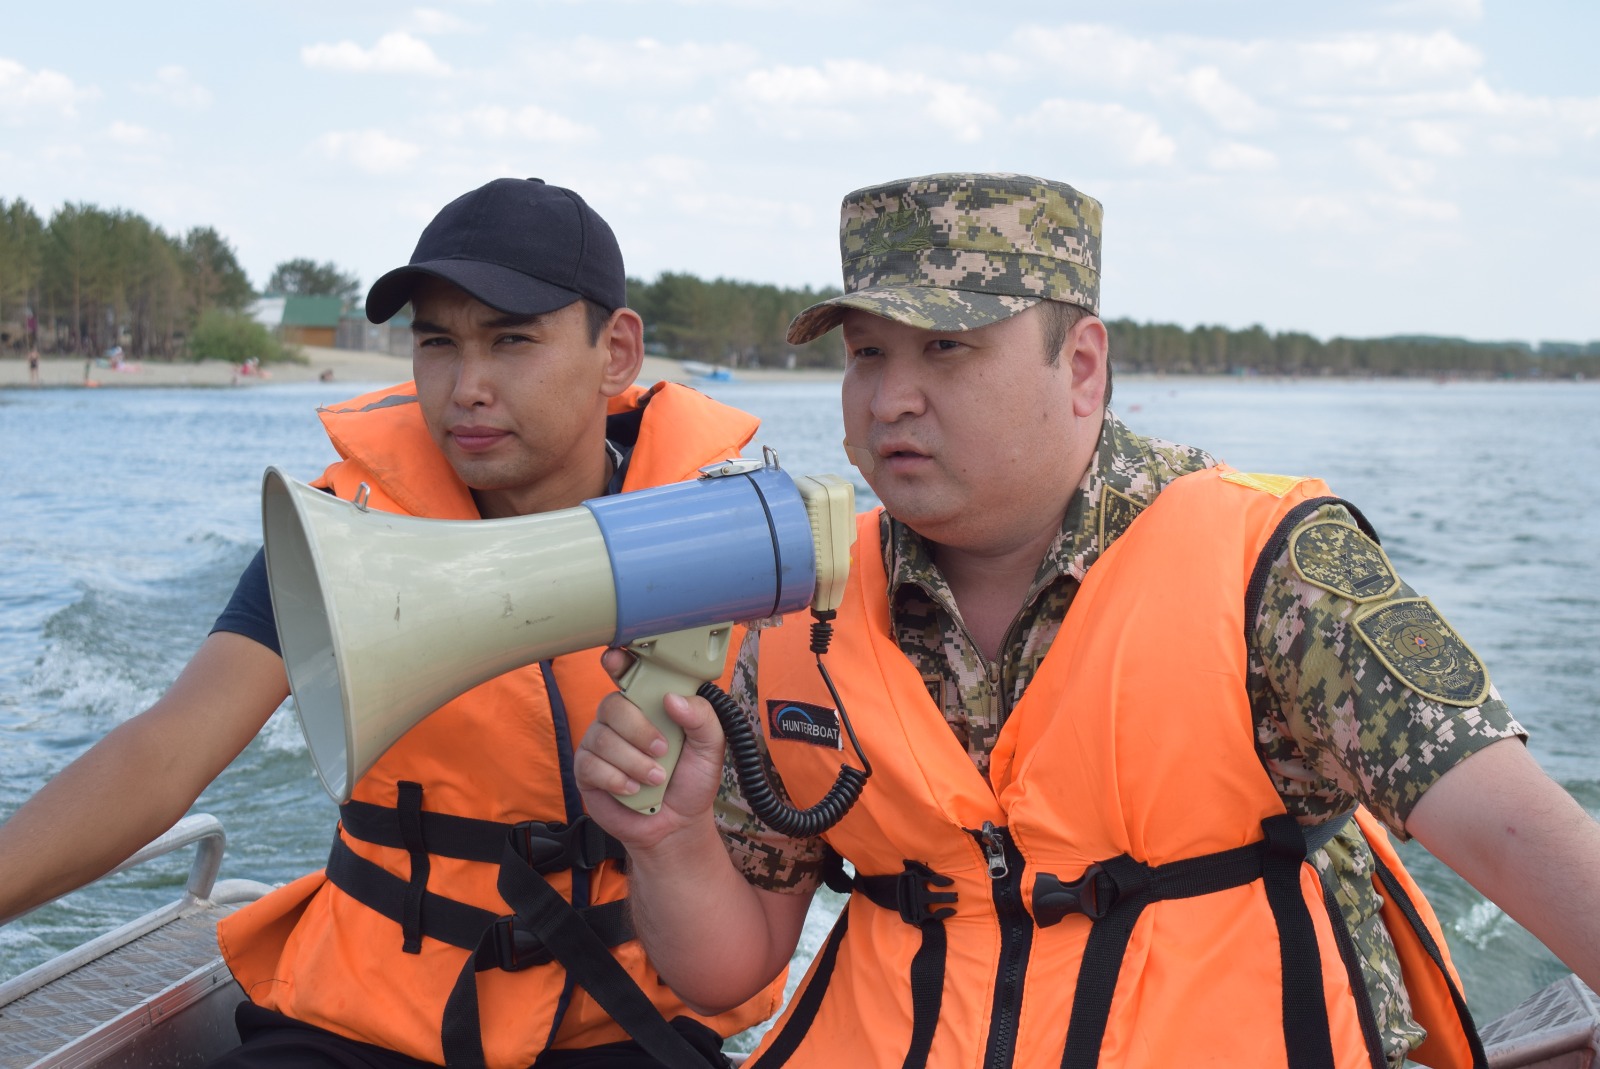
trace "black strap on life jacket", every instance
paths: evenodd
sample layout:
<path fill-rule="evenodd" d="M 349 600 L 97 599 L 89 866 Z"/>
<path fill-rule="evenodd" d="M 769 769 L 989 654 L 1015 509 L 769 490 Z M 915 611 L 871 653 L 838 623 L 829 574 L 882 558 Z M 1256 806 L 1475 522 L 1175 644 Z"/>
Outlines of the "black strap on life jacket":
<path fill-rule="evenodd" d="M 955 913 L 956 892 L 933 890 L 950 886 L 954 880 L 917 861 L 906 859 L 902 872 L 892 875 L 872 876 L 856 875 L 852 888 L 879 907 L 898 912 L 902 920 L 921 931 L 921 943 L 911 962 L 909 979 L 912 1002 L 912 1030 L 904 1065 L 908 1069 L 925 1065 L 930 1051 L 941 1009 L 948 948 L 948 937 L 944 920 Z"/>
<path fill-rule="evenodd" d="M 408 933 L 434 938 L 470 951 L 445 1006 L 440 1036 L 448 1065 L 484 1066 L 475 974 L 488 969 L 515 971 L 558 962 L 642 1048 L 671 1069 L 704 1069 L 706 1062 L 667 1022 L 609 950 L 635 937 L 624 900 L 577 908 L 545 881 L 545 874 L 569 869 L 583 871 L 621 854 L 621 846 L 584 815 L 570 825 L 533 821 L 510 825 L 421 811 L 419 804 L 407 811 L 410 793 L 420 802 L 420 787 L 409 793 L 402 787 L 397 808 L 352 801 L 341 809 L 341 822 L 352 837 L 407 850 L 412 858 L 411 880 L 402 879 L 352 851 L 340 836 L 335 838 L 326 877 L 353 899 L 396 922 Z M 418 852 L 500 864 L 499 892 L 514 912 L 503 916 L 427 891 L 425 859 L 419 886 Z M 488 857 L 488 841 L 497 835 L 499 851 Z"/>
<path fill-rule="evenodd" d="M 528 935 L 563 968 L 642 1049 L 668 1069 L 706 1069 L 707 1059 L 670 1025 L 610 952 L 610 945 L 590 925 L 571 922 L 577 910 L 508 842 L 502 858 L 496 889 L 512 909 L 515 929 Z M 443 1046 L 446 1064 L 481 1069 L 485 1065 L 478 1009 L 475 960 L 469 960 L 463 967 L 446 1003 L 443 1024 Z"/>
<path fill-rule="evenodd" d="M 397 805 L 394 811 L 402 841 L 410 861 L 410 873 L 401 922 L 403 940 L 402 949 L 405 953 L 419 954 L 421 949 L 421 909 L 431 869 L 431 862 L 426 848 L 422 822 L 422 785 L 416 782 L 402 781 L 397 784 Z"/>
<path fill-rule="evenodd" d="M 1091 1069 L 1097 1064 L 1124 955 L 1140 914 L 1149 903 L 1208 894 L 1262 880 L 1279 934 L 1283 1026 L 1289 1069 L 1332 1069 L 1334 1064 L 1331 1035 L 1323 993 L 1320 952 L 1311 915 L 1300 888 L 1300 867 L 1306 856 L 1306 840 L 1294 818 L 1284 814 L 1263 820 L 1264 839 L 1246 846 L 1152 867 L 1125 854 L 1090 866 L 1080 878 L 1067 885 L 1048 872 L 1035 876 L 1032 911 L 1039 926 L 1051 926 L 1076 912 L 1093 922 L 1080 967 L 1062 1061 L 1062 1069 Z"/>
<path fill-rule="evenodd" d="M 550 821 L 529 821 L 511 824 L 425 811 L 420 813 L 420 831 L 428 852 L 438 856 L 498 864 L 509 836 L 542 873 L 572 869 L 591 870 L 606 860 L 624 861 L 626 855 L 621 843 L 603 831 L 591 818 L 584 814 L 569 824 Z M 410 849 L 404 828 L 405 818 L 398 808 L 351 800 L 340 807 L 340 823 L 350 837 L 381 846 Z"/>
<path fill-rule="evenodd" d="M 420 902 L 420 934 L 475 953 L 472 962 L 478 970 L 493 969 L 516 971 L 555 960 L 551 954 L 515 915 L 504 916 L 425 890 Z M 412 884 L 355 853 L 340 839 L 335 839 L 326 869 L 327 879 L 356 901 L 401 925 L 404 921 Z M 624 899 L 590 907 L 572 908 L 571 912 L 607 946 L 616 946 L 635 938 Z"/>
<path fill-rule="evenodd" d="M 1447 967 L 1440 947 L 1422 918 L 1418 909 L 1392 870 L 1374 855 L 1377 875 L 1391 899 L 1399 908 L 1415 932 L 1421 944 L 1446 984 L 1472 1054 L 1474 1069 L 1486 1069 L 1488 1062 L 1478 1031 L 1465 999 Z"/>

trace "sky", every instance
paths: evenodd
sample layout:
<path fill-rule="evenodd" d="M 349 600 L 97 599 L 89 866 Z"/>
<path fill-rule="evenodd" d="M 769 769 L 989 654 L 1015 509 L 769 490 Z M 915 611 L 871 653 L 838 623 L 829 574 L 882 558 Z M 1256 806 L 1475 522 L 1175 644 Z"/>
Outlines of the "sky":
<path fill-rule="evenodd" d="M 136 212 L 173 234 L 209 225 L 226 237 L 258 289 L 285 259 L 332 261 L 367 284 L 407 260 L 423 225 L 450 199 L 497 176 L 534 176 L 577 190 L 614 226 L 633 277 L 672 271 L 797 287 L 838 285 L 837 205 L 850 189 L 937 171 L 1012 171 L 1066 181 L 1105 204 L 1103 314 L 1109 318 L 1359 337 L 1430 333 L 1484 340 L 1600 340 L 1600 5 L 1590 0 L 1140 0 L 999 4 L 857 0 L 430 0 L 427 7 L 369 0 L 138 4 L 65 1 L 10 6 L 0 24 L 0 200 L 26 199 L 43 217 L 71 201 Z"/>

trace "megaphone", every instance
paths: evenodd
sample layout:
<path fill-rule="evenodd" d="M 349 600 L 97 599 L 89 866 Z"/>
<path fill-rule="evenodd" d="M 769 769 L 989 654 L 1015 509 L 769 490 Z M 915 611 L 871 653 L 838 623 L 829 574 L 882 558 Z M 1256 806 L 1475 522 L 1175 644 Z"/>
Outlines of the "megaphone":
<path fill-rule="evenodd" d="M 702 468 L 696 480 L 589 500 L 574 508 L 509 519 L 444 522 L 368 509 L 364 489 L 348 502 L 268 468 L 263 481 L 264 545 L 275 621 L 298 716 L 318 777 L 335 802 L 348 802 L 355 782 L 404 734 L 450 699 L 505 672 L 555 656 L 601 646 L 627 646 L 637 658 L 620 685 L 670 742 L 661 762 L 669 777 L 681 748 L 682 731 L 665 716 L 661 703 L 667 693 L 691 694 L 723 673 L 732 625 L 804 609 L 834 609 L 842 594 L 854 532 L 852 486 L 834 475 L 790 477 L 769 449 L 763 459 L 737 458 Z M 642 813 L 658 811 L 663 785 L 621 799 Z"/>

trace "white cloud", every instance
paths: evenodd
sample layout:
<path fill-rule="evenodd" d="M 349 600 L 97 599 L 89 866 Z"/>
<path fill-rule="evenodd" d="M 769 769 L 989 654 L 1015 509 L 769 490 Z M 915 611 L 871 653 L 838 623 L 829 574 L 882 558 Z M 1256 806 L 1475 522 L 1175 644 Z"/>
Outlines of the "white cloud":
<path fill-rule="evenodd" d="M 640 172 L 655 183 L 677 186 L 696 186 L 706 181 L 708 168 L 706 162 L 695 158 L 672 155 L 655 155 L 645 159 L 640 166 Z"/>
<path fill-rule="evenodd" d="M 460 33 L 476 33 L 482 30 L 482 26 L 466 21 L 451 13 L 429 8 L 415 8 L 411 15 L 409 22 L 419 33 L 437 35 Z"/>
<path fill-rule="evenodd" d="M 717 128 L 717 111 L 712 105 L 701 103 L 674 108 L 660 119 L 658 128 L 671 133 L 691 135 L 703 135 L 711 133 Z"/>
<path fill-rule="evenodd" d="M 1000 121 L 1000 112 L 968 86 L 948 78 L 937 78 L 852 59 L 827 61 L 820 66 L 797 67 L 782 65 L 753 70 L 741 78 L 734 91 L 737 100 L 759 112 L 763 124 L 796 139 L 807 131 L 858 132 L 882 124 L 882 128 L 904 127 L 908 106 L 963 142 L 979 141 L 987 129 Z"/>
<path fill-rule="evenodd" d="M 483 137 L 500 138 L 516 138 L 549 143 L 572 143 L 598 140 L 599 132 L 592 127 L 535 105 L 513 108 L 489 105 L 462 114 L 456 122 L 457 132 L 469 132 Z"/>
<path fill-rule="evenodd" d="M 1293 81 L 1309 88 L 1319 83 L 1337 86 L 1337 91 L 1390 88 L 1458 79 L 1471 75 L 1483 66 L 1483 57 L 1478 49 L 1446 30 L 1426 35 L 1399 33 L 1352 33 L 1293 43 L 1286 53 Z"/>
<path fill-rule="evenodd" d="M 981 139 L 986 129 L 999 120 L 999 113 L 993 106 L 981 99 L 968 87 L 955 83 L 935 83 L 927 87 L 930 98 L 924 110 L 928 117 L 951 132 L 957 139 L 966 142 L 974 142 Z"/>
<path fill-rule="evenodd" d="M 710 80 L 722 81 L 757 64 L 761 55 L 752 47 L 739 43 L 701 43 L 692 41 L 668 44 L 647 36 L 624 41 L 583 36 L 567 42 L 539 41 L 537 51 L 524 53 L 524 68 L 543 82 L 552 85 L 587 84 L 613 89 L 647 85 L 653 94 Z"/>
<path fill-rule="evenodd" d="M 66 75 L 47 69 L 31 71 L 15 61 L 0 57 L 0 119 L 19 124 L 28 121 L 75 117 L 78 103 L 97 98 L 98 90 L 92 87 L 80 88 Z"/>
<path fill-rule="evenodd" d="M 757 197 L 747 197 L 723 192 L 709 192 L 702 187 L 695 191 L 677 194 L 671 198 L 671 210 L 686 219 L 712 219 L 718 227 L 733 230 L 755 230 L 781 233 L 804 230 L 812 225 L 817 215 L 813 204 Z"/>
<path fill-rule="evenodd" d="M 157 69 L 153 81 L 136 83 L 134 87 L 138 92 L 159 98 L 182 108 L 198 110 L 208 107 L 212 100 L 212 94 L 207 88 L 194 80 L 183 66 L 167 65 Z"/>
<path fill-rule="evenodd" d="M 1459 221 L 1461 213 L 1458 205 L 1452 202 L 1434 198 L 1378 196 L 1373 198 L 1374 206 L 1401 220 L 1422 222 L 1451 223 Z"/>
<path fill-rule="evenodd" d="M 313 44 L 301 48 L 302 62 L 308 67 L 364 73 L 390 73 L 441 76 L 450 74 L 450 68 L 437 57 L 428 43 L 404 31 L 395 31 L 382 36 L 371 49 L 365 49 L 350 40 L 334 44 Z"/>
<path fill-rule="evenodd" d="M 1207 114 L 1224 130 L 1239 132 L 1261 129 L 1271 121 L 1272 113 L 1257 103 L 1250 95 L 1229 82 L 1215 66 L 1203 66 L 1187 72 L 1180 80 L 1181 90 L 1185 97 Z"/>
<path fill-rule="evenodd" d="M 1082 139 L 1089 145 L 1100 145 L 1111 151 L 1120 163 L 1138 167 L 1153 165 L 1164 166 L 1173 163 L 1177 154 L 1177 143 L 1164 132 L 1158 120 L 1152 116 L 1118 104 L 1053 99 L 1044 102 L 1017 123 L 1022 130 Z"/>
<path fill-rule="evenodd" d="M 375 174 L 402 171 L 420 154 L 420 147 L 377 130 L 329 132 L 318 138 L 316 144 L 329 159 L 350 164 L 366 172 Z"/>
<path fill-rule="evenodd" d="M 1184 61 L 1179 50 L 1167 42 L 1138 37 L 1108 26 L 1087 24 L 1052 27 L 1026 26 L 1012 34 L 1011 44 L 1022 53 L 1037 56 L 1052 77 L 1071 84 L 1109 88 L 1147 90 L 1154 85 L 1170 83 L 1181 76 Z M 1024 68 L 1026 74 L 1039 75 L 1040 67 Z"/>
<path fill-rule="evenodd" d="M 116 120 L 107 130 L 107 136 L 114 142 L 129 147 L 152 147 L 162 139 L 145 127 Z"/>
<path fill-rule="evenodd" d="M 1464 147 L 1459 127 L 1452 123 L 1419 120 L 1407 123 L 1405 128 L 1417 150 L 1433 155 L 1448 156 L 1457 156 L 1462 154 Z"/>
<path fill-rule="evenodd" d="M 1397 0 L 1380 9 L 1384 15 L 1399 17 L 1443 18 L 1471 22 L 1482 20 L 1484 12 L 1484 0 Z"/>
<path fill-rule="evenodd" d="M 1318 231 L 1363 231 L 1371 228 L 1367 215 L 1350 196 L 1327 194 L 1305 194 L 1266 198 L 1254 207 L 1261 218 L 1276 229 L 1293 232 Z"/>
<path fill-rule="evenodd" d="M 1373 175 L 1399 193 L 1412 193 L 1430 184 L 1436 176 L 1437 168 L 1430 162 L 1398 155 L 1371 138 L 1359 136 L 1350 143 L 1353 158 L 1364 166 Z"/>
<path fill-rule="evenodd" d="M 1213 149 L 1207 156 L 1207 162 L 1213 169 L 1227 171 L 1263 171 L 1277 168 L 1279 161 L 1278 156 L 1270 150 L 1254 145 L 1237 142 L 1227 142 Z"/>

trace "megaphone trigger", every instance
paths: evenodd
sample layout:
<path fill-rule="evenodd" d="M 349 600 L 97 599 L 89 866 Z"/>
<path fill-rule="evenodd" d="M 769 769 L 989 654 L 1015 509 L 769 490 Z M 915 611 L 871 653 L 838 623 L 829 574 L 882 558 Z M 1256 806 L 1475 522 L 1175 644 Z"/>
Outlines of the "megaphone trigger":
<path fill-rule="evenodd" d="M 729 623 L 691 628 L 636 640 L 626 647 L 636 659 L 619 680 L 620 692 L 638 707 L 668 742 L 668 751 L 657 760 L 666 774 L 661 785 L 646 785 L 633 795 L 617 796 L 624 805 L 644 814 L 658 813 L 665 790 L 682 750 L 683 730 L 665 713 L 664 700 L 668 694 L 694 695 L 702 684 L 721 677 L 726 660 L 733 625 Z"/>

